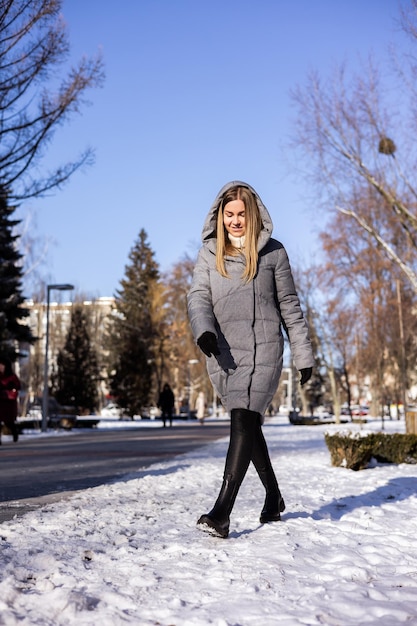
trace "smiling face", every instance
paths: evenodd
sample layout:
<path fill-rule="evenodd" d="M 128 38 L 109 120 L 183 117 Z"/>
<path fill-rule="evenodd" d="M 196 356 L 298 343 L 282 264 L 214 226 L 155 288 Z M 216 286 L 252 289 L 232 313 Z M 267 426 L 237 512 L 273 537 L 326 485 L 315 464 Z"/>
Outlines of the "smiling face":
<path fill-rule="evenodd" d="M 245 205 L 243 201 L 239 199 L 230 201 L 224 206 L 223 213 L 223 221 L 226 231 L 234 237 L 243 237 L 246 231 L 245 218 Z"/>

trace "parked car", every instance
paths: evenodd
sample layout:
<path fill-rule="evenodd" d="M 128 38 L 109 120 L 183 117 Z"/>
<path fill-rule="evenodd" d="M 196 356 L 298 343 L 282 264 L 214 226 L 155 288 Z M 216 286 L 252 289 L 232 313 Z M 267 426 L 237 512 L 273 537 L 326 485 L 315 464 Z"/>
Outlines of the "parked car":
<path fill-rule="evenodd" d="M 122 415 L 122 410 L 117 404 L 113 402 L 109 402 L 101 411 L 101 416 L 104 417 L 119 417 L 119 419 Z"/>
<path fill-rule="evenodd" d="M 318 406 L 313 409 L 313 414 L 315 417 L 324 418 L 328 418 L 333 417 L 333 413 L 330 409 L 329 407 L 322 406 Z"/>
<path fill-rule="evenodd" d="M 179 416 L 182 419 L 197 419 L 197 411 L 194 409 L 189 410 L 188 404 L 184 404 L 180 407 L 180 411 Z"/>
<path fill-rule="evenodd" d="M 145 407 L 142 409 L 141 416 L 142 419 L 146 419 L 155 420 L 155 419 L 160 417 L 161 416 L 161 412 L 159 408 L 155 406 L 151 406 L 149 407 Z"/>
<path fill-rule="evenodd" d="M 351 410 L 352 416 L 367 416 L 369 413 L 369 407 L 362 405 L 355 405 L 351 407 Z"/>
<path fill-rule="evenodd" d="M 364 405 L 351 405 L 350 411 L 349 412 L 349 407 L 345 404 L 344 404 L 341 409 L 341 415 L 351 415 L 356 417 L 361 416 L 365 416 L 369 414 L 369 407 L 368 407 Z"/>
<path fill-rule="evenodd" d="M 29 404 L 26 415 L 31 418 L 36 419 L 41 419 L 42 415 L 43 400 L 42 397 L 36 397 L 34 401 Z M 61 406 L 54 397 L 50 396 L 48 398 L 48 413 L 49 417 L 53 417 L 65 413 L 65 407 Z"/>

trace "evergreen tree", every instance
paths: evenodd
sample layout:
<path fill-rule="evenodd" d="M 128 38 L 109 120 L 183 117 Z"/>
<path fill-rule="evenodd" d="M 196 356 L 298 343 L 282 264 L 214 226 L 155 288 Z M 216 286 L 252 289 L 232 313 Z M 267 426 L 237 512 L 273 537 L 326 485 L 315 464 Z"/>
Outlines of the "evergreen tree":
<path fill-rule="evenodd" d="M 21 255 L 18 250 L 17 242 L 18 236 L 13 232 L 19 221 L 12 218 L 15 208 L 8 206 L 7 197 L 4 188 L 0 187 L 0 352 L 7 354 L 12 360 L 16 359 L 19 345 L 23 343 L 33 343 L 35 339 L 28 324 L 23 321 L 29 316 L 29 311 L 22 306 L 24 301 L 21 290 L 22 278 Z"/>
<path fill-rule="evenodd" d="M 64 348 L 59 351 L 57 359 L 58 370 L 57 377 L 57 389 L 56 397 L 59 402 L 65 405 L 76 406 L 80 412 L 87 410 L 91 412 L 97 408 L 98 400 L 98 394 L 97 385 L 99 376 L 98 363 L 96 352 L 91 345 L 88 327 L 88 319 L 81 306 L 75 306 L 72 312 L 70 325 Z"/>
<path fill-rule="evenodd" d="M 142 408 L 148 404 L 152 385 L 152 380 L 155 361 L 154 349 L 155 341 L 155 329 L 152 312 L 154 295 L 159 279 L 158 265 L 154 259 L 154 254 L 147 240 L 147 233 L 142 229 L 136 242 L 129 255 L 129 263 L 125 269 L 125 277 L 121 282 L 121 289 L 117 291 L 115 308 L 108 334 L 110 355 L 110 388 L 118 404 L 132 417 L 136 414 L 140 414 Z"/>

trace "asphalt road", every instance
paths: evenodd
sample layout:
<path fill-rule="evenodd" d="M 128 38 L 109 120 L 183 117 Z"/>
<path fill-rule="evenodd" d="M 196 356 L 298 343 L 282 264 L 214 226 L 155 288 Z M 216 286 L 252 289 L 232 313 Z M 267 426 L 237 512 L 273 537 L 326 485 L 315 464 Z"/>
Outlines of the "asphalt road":
<path fill-rule="evenodd" d="M 0 446 L 0 523 L 50 502 L 63 499 L 75 491 L 97 486 L 116 480 L 156 463 L 190 451 L 214 440 L 229 435 L 229 421 L 208 422 L 202 427 L 196 420 L 179 424 L 174 422 L 173 428 L 144 427 L 109 430 L 86 429 L 61 436 L 47 436 L 28 438 L 21 437 L 18 443 L 7 442 Z"/>

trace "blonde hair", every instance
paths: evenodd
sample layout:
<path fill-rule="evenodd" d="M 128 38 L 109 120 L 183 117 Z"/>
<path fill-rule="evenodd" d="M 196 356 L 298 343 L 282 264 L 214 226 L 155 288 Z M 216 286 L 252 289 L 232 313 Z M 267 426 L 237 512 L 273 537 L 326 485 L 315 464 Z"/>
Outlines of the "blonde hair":
<path fill-rule="evenodd" d="M 246 259 L 245 269 L 241 277 L 247 282 L 253 279 L 257 272 L 258 260 L 258 251 L 257 247 L 259 235 L 261 231 L 262 223 L 258 205 L 254 194 L 247 187 L 237 186 L 229 189 L 223 197 L 219 207 L 217 219 L 217 237 L 216 260 L 216 269 L 223 277 L 228 277 L 225 265 L 225 255 L 236 256 L 242 253 Z M 245 207 L 245 246 L 241 251 L 232 246 L 228 239 L 227 232 L 224 225 L 224 209 L 227 203 L 236 200 L 242 200 Z"/>

